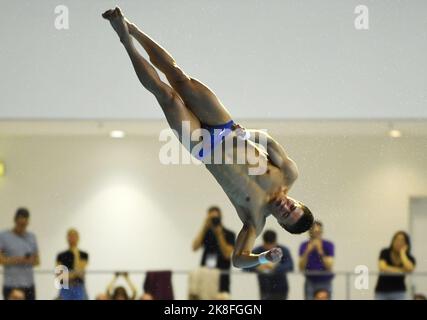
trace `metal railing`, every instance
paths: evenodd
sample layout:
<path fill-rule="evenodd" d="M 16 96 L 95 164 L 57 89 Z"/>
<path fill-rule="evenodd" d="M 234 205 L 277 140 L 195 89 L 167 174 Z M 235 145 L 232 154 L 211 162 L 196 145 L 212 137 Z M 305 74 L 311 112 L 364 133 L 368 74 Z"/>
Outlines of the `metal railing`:
<path fill-rule="evenodd" d="M 394 276 L 400 276 L 403 274 L 389 273 L 382 273 L 375 271 L 370 271 L 367 273 L 360 273 L 345 271 L 322 272 L 318 271 L 304 272 L 291 272 L 287 273 L 288 282 L 290 290 L 289 299 L 303 299 L 303 292 L 305 276 L 308 275 L 312 276 L 333 275 L 333 299 L 347 300 L 356 299 L 374 299 L 375 284 L 379 275 Z M 222 274 L 230 274 L 231 284 L 231 295 L 232 299 L 246 300 L 247 299 L 254 300 L 259 299 L 259 291 L 256 273 L 252 272 L 245 272 L 238 270 L 221 271 Z M 117 270 L 87 270 L 85 274 L 86 286 L 89 292 L 89 297 L 93 298 L 99 293 L 104 292 Z M 40 270 L 34 269 L 34 275 L 38 298 L 43 299 L 52 299 L 58 294 L 54 284 L 56 278 L 54 269 L 48 270 L 46 269 Z M 194 270 L 170 270 L 172 273 L 172 281 L 176 299 L 187 299 L 188 295 L 188 275 Z M 414 272 L 409 274 L 405 274 L 408 294 L 409 297 L 416 293 L 420 293 L 427 294 L 427 272 Z M 142 294 L 142 288 L 146 274 L 155 270 L 121 270 L 127 272 L 132 281 Z M 0 269 L 0 286 L 3 286 L 3 278 L 4 270 Z M 368 287 L 362 286 L 358 286 L 362 283 L 368 283 Z"/>

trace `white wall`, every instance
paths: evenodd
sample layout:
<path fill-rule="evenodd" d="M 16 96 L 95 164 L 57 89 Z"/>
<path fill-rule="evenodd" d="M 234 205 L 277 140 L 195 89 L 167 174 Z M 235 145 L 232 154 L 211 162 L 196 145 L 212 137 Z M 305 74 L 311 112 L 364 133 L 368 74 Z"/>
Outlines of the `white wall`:
<path fill-rule="evenodd" d="M 53 266 L 56 252 L 65 248 L 65 233 L 68 227 L 77 227 L 81 233 L 81 247 L 91 254 L 90 270 L 125 270 L 158 269 L 189 270 L 199 265 L 200 253 L 193 254 L 190 249 L 191 241 L 203 221 L 206 207 L 217 203 L 223 208 L 225 224 L 235 231 L 239 230 L 241 224 L 223 192 L 203 167 L 191 165 L 163 166 L 158 161 L 159 142 L 154 137 L 131 137 L 121 140 L 97 137 L 2 137 L 0 141 L 0 158 L 7 164 L 7 175 L 0 179 L 0 229 L 11 228 L 14 211 L 19 206 L 27 206 L 32 212 L 31 230 L 37 234 L 41 251 L 42 269 L 48 269 Z M 387 246 L 393 231 L 408 228 L 408 198 L 414 195 L 427 195 L 427 138 L 404 138 L 396 140 L 371 137 L 279 137 L 298 164 L 301 174 L 290 195 L 306 202 L 325 224 L 325 236 L 336 243 L 336 270 L 353 270 L 356 265 L 364 264 L 376 272 L 376 261 L 380 248 Z M 249 276 L 247 281 L 233 281 L 234 298 L 257 298 L 255 278 Z M 306 236 L 292 236 L 281 230 L 272 220 L 267 226 L 278 231 L 280 241 L 290 248 L 295 259 L 298 245 Z M 92 296 L 102 290 L 110 276 L 90 277 L 89 289 Z M 45 275 L 39 289 L 41 297 L 50 298 L 54 293 L 50 275 Z M 300 299 L 302 282 L 300 278 L 292 279 L 292 297 Z M 179 297 L 185 298 L 185 277 L 178 277 L 176 288 Z M 343 279 L 337 279 L 337 295 L 343 297 Z M 365 296 L 360 292 L 354 292 L 355 296 Z M 137 278 L 139 288 L 142 278 Z"/>
<path fill-rule="evenodd" d="M 1 5 L 5 13 L 0 21 L 0 66 L 2 81 L 0 88 L 0 118 L 149 119 L 162 117 L 158 108 L 153 108 L 154 98 L 140 87 L 127 56 L 109 25 L 99 16 L 103 11 L 117 4 L 121 5 L 125 13 L 171 52 L 186 72 L 208 84 L 237 117 L 278 119 L 285 118 L 426 118 L 427 46 L 425 13 L 427 9 L 427 2 L 423 0 L 399 1 L 377 0 L 331 0 L 327 1 L 299 0 L 215 0 L 155 0 L 60 0 L 2 0 Z M 361 4 L 368 5 L 370 17 L 370 31 L 356 31 L 354 27 L 355 7 Z M 70 29 L 57 31 L 54 27 L 54 9 L 59 4 L 68 6 Z"/>

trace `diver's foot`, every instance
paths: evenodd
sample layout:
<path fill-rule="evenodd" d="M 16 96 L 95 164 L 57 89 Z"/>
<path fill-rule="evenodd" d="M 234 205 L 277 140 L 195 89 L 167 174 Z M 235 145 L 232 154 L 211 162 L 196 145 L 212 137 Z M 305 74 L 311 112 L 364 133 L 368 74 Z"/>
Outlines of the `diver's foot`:
<path fill-rule="evenodd" d="M 118 35 L 122 43 L 127 43 L 130 41 L 130 37 L 128 25 L 119 7 L 114 7 L 116 8 L 108 10 L 102 14 L 102 17 L 110 22 L 111 25 Z"/>

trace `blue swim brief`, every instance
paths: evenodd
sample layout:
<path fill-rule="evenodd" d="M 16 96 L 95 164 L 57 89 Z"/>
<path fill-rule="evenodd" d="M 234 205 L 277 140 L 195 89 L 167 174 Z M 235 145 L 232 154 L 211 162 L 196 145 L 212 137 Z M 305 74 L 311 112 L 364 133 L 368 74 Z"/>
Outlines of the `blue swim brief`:
<path fill-rule="evenodd" d="M 237 126 L 233 120 L 226 123 L 218 125 L 211 125 L 201 124 L 201 128 L 209 131 L 210 137 L 210 149 L 208 146 L 204 145 L 199 152 L 197 156 L 198 160 L 202 160 L 208 156 L 215 149 L 220 145 L 221 145 L 224 140 Z"/>

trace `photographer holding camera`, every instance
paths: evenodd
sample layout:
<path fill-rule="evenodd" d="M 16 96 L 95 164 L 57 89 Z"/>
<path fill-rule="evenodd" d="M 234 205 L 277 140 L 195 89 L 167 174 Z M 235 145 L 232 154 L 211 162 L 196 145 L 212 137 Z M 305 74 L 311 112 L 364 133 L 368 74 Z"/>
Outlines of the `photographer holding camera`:
<path fill-rule="evenodd" d="M 231 266 L 231 255 L 234 249 L 235 239 L 235 233 L 225 228 L 221 221 L 222 214 L 220 208 L 216 206 L 212 206 L 208 210 L 207 216 L 201 230 L 193 242 L 193 251 L 196 251 L 203 246 L 204 251 L 202 257 L 201 265 L 210 268 L 217 268 L 223 271 L 229 271 Z M 220 292 L 230 292 L 230 278 L 229 274 L 222 274 L 220 277 L 220 281 L 219 288 Z"/>

